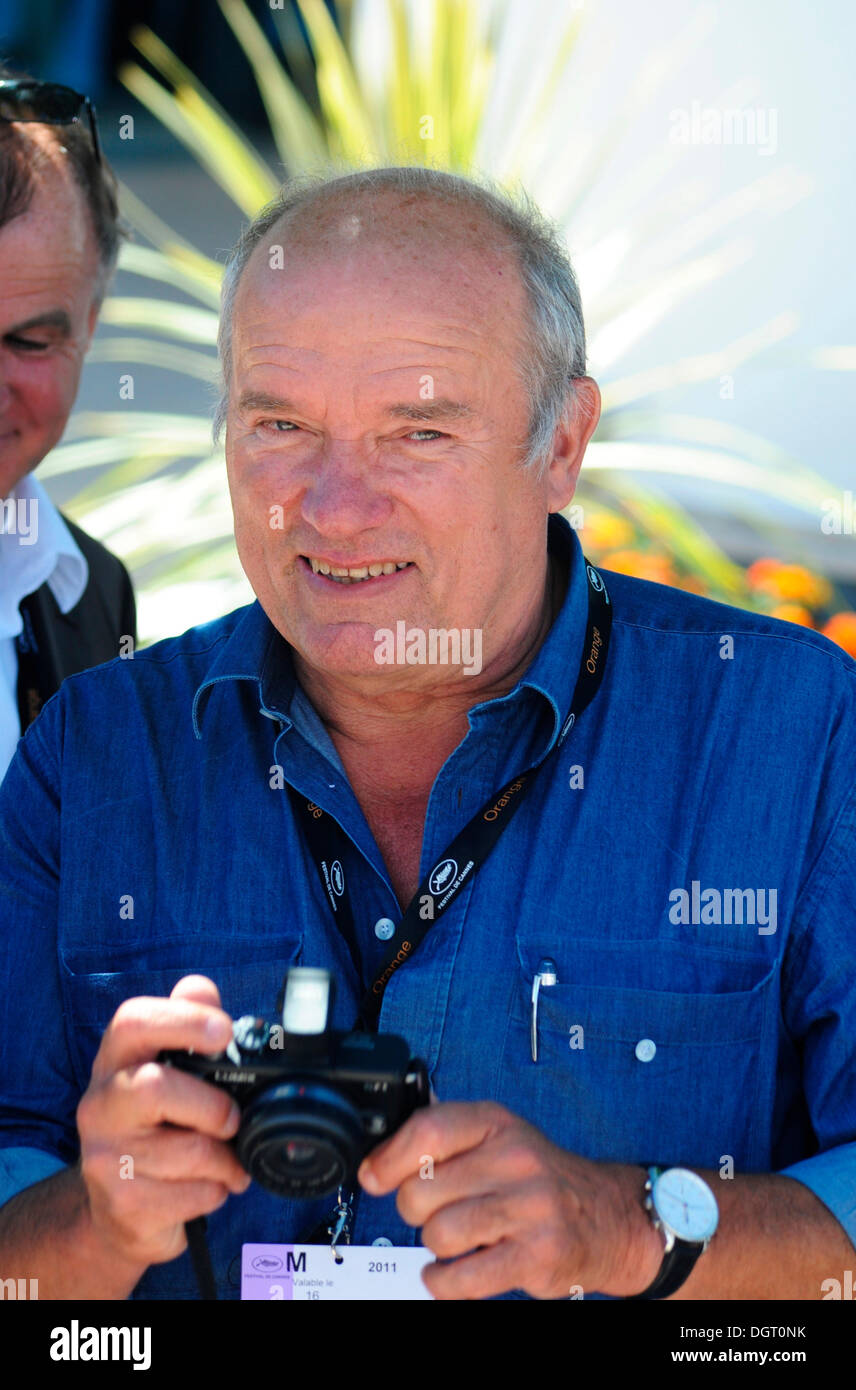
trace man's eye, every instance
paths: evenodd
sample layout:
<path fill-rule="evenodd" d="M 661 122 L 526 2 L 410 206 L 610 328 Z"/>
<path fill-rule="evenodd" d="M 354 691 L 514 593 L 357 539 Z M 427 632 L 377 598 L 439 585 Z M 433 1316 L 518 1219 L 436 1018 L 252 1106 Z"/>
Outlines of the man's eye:
<path fill-rule="evenodd" d="M 19 337 L 13 334 L 8 334 L 5 338 L 6 343 L 18 350 L 37 352 L 43 351 L 50 345 L 44 342 L 38 342 Z"/>
<path fill-rule="evenodd" d="M 297 431 L 301 428 L 295 422 L 281 419 L 266 419 L 259 422 L 261 426 L 282 433 Z M 417 442 L 432 442 L 449 437 L 442 432 L 430 429 L 418 430 L 409 431 L 405 438 L 413 439 Z"/>

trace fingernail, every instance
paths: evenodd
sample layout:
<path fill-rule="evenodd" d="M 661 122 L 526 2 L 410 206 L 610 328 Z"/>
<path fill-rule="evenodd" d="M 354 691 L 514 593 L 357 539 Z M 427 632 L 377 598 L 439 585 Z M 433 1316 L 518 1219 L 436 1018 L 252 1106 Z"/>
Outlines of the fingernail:
<path fill-rule="evenodd" d="M 228 1040 L 228 1031 L 226 1026 L 223 1021 L 215 1016 L 210 1016 L 206 1021 L 205 1030 L 208 1037 L 213 1041 L 224 1043 Z"/>
<path fill-rule="evenodd" d="M 371 1194 L 378 1195 L 381 1190 L 381 1185 L 378 1180 L 370 1163 L 366 1160 L 358 1170 L 358 1179 L 362 1187 Z"/>

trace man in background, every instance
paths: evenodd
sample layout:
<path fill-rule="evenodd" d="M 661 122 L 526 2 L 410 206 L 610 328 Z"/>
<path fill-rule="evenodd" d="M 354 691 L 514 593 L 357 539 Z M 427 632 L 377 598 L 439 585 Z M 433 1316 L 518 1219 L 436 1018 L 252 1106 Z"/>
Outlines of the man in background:
<path fill-rule="evenodd" d="M 62 437 L 77 392 L 81 370 L 107 284 L 116 265 L 120 236 L 115 179 L 101 157 L 93 115 L 86 99 L 56 84 L 13 76 L 0 64 L 0 507 L 0 777 L 5 773 L 20 736 L 67 675 L 117 656 L 122 636 L 136 640 L 135 602 L 130 578 L 119 560 L 59 512 L 32 473 Z"/>

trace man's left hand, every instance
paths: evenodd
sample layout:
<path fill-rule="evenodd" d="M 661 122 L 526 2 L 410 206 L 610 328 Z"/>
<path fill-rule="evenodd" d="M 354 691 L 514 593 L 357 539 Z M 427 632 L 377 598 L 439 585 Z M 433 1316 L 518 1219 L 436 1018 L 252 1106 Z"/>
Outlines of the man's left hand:
<path fill-rule="evenodd" d="M 581 1290 L 620 1295 L 639 1292 L 654 1280 L 663 1258 L 663 1243 L 642 1208 L 643 1168 L 589 1160 L 554 1145 L 540 1131 L 498 1104 L 446 1102 L 417 1111 L 394 1136 L 372 1152 L 359 1169 L 359 1181 L 371 1195 L 384 1195 L 398 1188 L 397 1207 L 404 1222 L 422 1229 L 422 1243 L 444 1262 L 427 1266 L 422 1279 L 437 1299 L 483 1299 L 518 1288 L 538 1299 L 570 1298 Z"/>

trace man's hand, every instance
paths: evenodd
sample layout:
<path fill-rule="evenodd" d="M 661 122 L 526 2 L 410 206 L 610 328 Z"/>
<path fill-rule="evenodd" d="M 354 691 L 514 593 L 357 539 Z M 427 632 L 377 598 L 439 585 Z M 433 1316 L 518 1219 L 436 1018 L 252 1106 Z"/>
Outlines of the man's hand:
<path fill-rule="evenodd" d="M 374 1150 L 359 1169 L 360 1184 L 374 1196 L 398 1190 L 397 1207 L 404 1221 L 422 1229 L 422 1243 L 440 1259 L 455 1262 L 428 1266 L 422 1278 L 437 1299 L 482 1299 L 518 1288 L 540 1299 L 569 1298 L 575 1289 L 621 1295 L 639 1292 L 654 1280 L 663 1258 L 663 1239 L 653 1228 L 642 1207 L 643 1171 L 623 1165 L 590 1161 L 553 1145 L 541 1132 L 496 1103 L 440 1103 L 415 1113 L 392 1138 Z"/>
<path fill-rule="evenodd" d="M 212 1055 L 224 1049 L 231 1036 L 231 1021 L 221 1007 L 217 987 L 203 976 L 187 976 L 176 985 L 169 999 L 140 997 L 123 1002 L 107 1028 L 93 1066 L 91 1081 L 76 1110 L 81 1149 L 80 1169 L 87 1191 L 92 1225 L 99 1238 L 125 1262 L 144 1267 L 176 1258 L 187 1245 L 183 1222 L 221 1207 L 231 1193 L 245 1192 L 251 1181 L 226 1141 L 239 1129 L 239 1111 L 229 1096 L 208 1083 L 155 1060 L 161 1049 L 191 1049 Z"/>

